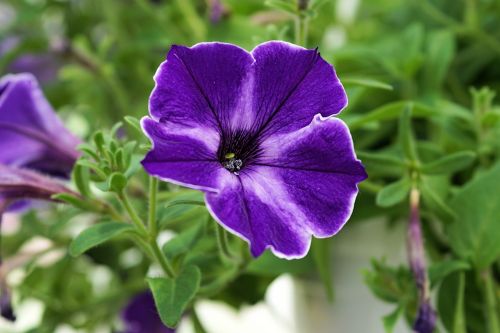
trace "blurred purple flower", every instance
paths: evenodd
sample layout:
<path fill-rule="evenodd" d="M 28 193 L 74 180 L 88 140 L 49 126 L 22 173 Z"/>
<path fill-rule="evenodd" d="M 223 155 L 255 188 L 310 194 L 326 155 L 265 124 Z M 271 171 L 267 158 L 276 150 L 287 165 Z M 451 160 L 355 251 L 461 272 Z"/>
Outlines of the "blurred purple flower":
<path fill-rule="evenodd" d="M 125 326 L 125 331 L 122 333 L 173 333 L 176 331 L 163 325 L 157 312 L 152 294 L 148 291 L 137 295 L 128 303 L 122 313 L 122 319 Z"/>
<path fill-rule="evenodd" d="M 252 255 L 259 256 L 268 247 L 278 256 L 288 258 L 302 258 L 309 250 L 312 235 L 323 238 L 336 234 L 350 217 L 358 190 L 357 184 L 366 178 L 365 170 L 355 155 L 348 127 L 340 120 L 331 116 L 338 114 L 347 105 L 347 96 L 332 66 L 322 59 L 317 51 L 305 49 L 285 42 L 274 41 L 259 45 L 250 53 L 234 45 L 219 43 L 202 43 L 193 47 L 173 46 L 155 76 L 156 85 L 150 98 L 150 116 L 142 120 L 143 129 L 153 143 L 153 148 L 146 156 L 142 163 L 148 173 L 163 180 L 204 191 L 207 208 L 221 225 L 250 243 Z"/>
<path fill-rule="evenodd" d="M 0 164 L 31 169 L 51 176 L 68 177 L 79 154 L 75 147 L 81 142 L 66 129 L 61 121 L 45 98 L 34 76 L 30 74 L 18 74 L 16 75 L 8 75 L 0 79 Z"/>
<path fill-rule="evenodd" d="M 24 53 L 12 59 L 8 64 L 6 68 L 7 72 L 15 74 L 22 73 L 32 73 L 42 85 L 49 84 L 56 80 L 58 72 L 62 64 L 61 50 L 48 50 L 50 51 L 35 53 Z M 21 42 L 21 38 L 14 36 L 9 36 L 0 43 L 0 58 L 5 56 L 17 48 Z"/>
<path fill-rule="evenodd" d="M 227 11 L 221 0 L 209 0 L 208 3 L 209 4 L 210 20 L 212 24 L 216 24 L 219 23 L 222 18 L 226 13 Z"/>
<path fill-rule="evenodd" d="M 0 227 L 3 212 L 8 209 L 16 210 L 27 206 L 28 200 L 52 200 L 53 195 L 59 193 L 73 193 L 52 176 L 67 178 L 79 154 L 75 147 L 81 142 L 65 128 L 45 98 L 33 75 L 29 74 L 19 74 L 17 75 L 8 75 L 0 79 Z M 0 314 L 10 320 L 15 319 L 12 311 L 8 289 L 2 281 L 2 295 L 0 299 Z"/>

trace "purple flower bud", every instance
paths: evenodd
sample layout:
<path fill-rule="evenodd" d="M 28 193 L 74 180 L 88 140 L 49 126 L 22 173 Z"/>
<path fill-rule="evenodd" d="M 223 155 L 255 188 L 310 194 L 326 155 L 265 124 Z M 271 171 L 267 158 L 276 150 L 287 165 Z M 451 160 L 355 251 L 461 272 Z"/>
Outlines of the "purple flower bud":
<path fill-rule="evenodd" d="M 426 270 L 425 256 L 423 244 L 423 240 L 420 219 L 419 208 L 420 192 L 416 189 L 412 189 L 410 196 L 410 217 L 407 234 L 407 246 L 409 263 L 416 283 L 419 295 L 419 310 L 413 327 L 415 332 L 420 333 L 433 333 L 436 321 L 436 314 L 431 305 L 429 291 L 429 283 Z"/>
<path fill-rule="evenodd" d="M 157 312 L 152 294 L 148 291 L 137 295 L 127 304 L 122 313 L 122 319 L 125 326 L 125 331 L 122 333 L 173 333 L 176 331 L 167 327 L 163 324 Z"/>

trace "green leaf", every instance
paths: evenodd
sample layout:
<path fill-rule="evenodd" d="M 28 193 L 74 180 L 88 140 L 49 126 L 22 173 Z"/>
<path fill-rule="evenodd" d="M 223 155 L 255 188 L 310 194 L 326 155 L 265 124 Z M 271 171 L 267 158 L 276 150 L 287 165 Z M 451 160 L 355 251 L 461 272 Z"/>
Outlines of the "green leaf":
<path fill-rule="evenodd" d="M 147 280 L 153 295 L 157 310 L 163 323 L 167 326 L 173 328 L 177 325 L 188 304 L 192 301 L 200 287 L 201 273 L 199 269 L 195 266 L 188 266 L 182 271 L 180 275 L 175 278 L 150 278 Z"/>
<path fill-rule="evenodd" d="M 80 255 L 89 249 L 105 242 L 117 236 L 126 232 L 134 231 L 134 227 L 132 225 L 116 222 L 105 222 L 98 224 L 94 225 L 80 233 L 72 242 L 70 246 L 69 251 L 70 255 L 75 257 Z"/>
<path fill-rule="evenodd" d="M 423 200 L 426 205 L 441 218 L 444 222 L 448 222 L 453 221 L 456 216 L 455 212 L 448 206 L 443 199 L 429 183 L 426 178 L 422 178 L 422 180 L 420 183 L 420 188 L 422 195 Z"/>
<path fill-rule="evenodd" d="M 95 210 L 95 206 L 83 199 L 74 195 L 73 195 L 66 193 L 59 193 L 61 194 L 56 194 L 51 197 L 52 199 L 61 201 L 71 205 L 82 210 L 86 211 L 91 210 L 89 211 L 93 211 Z"/>
<path fill-rule="evenodd" d="M 172 239 L 165 244 L 162 249 L 164 254 L 169 258 L 173 258 L 177 256 L 186 252 L 193 247 L 200 238 L 204 235 L 205 229 L 205 223 L 199 223 L 187 229 Z"/>
<path fill-rule="evenodd" d="M 137 131 L 142 134 L 142 129 L 140 124 L 140 120 L 134 117 L 130 116 L 125 116 L 124 118 L 125 122 Z"/>
<path fill-rule="evenodd" d="M 368 78 L 356 78 L 352 77 L 354 78 L 344 78 L 343 81 L 344 84 L 349 85 L 349 84 L 362 86 L 364 87 L 381 89 L 386 90 L 393 90 L 392 86 L 386 83 L 376 80 Z"/>
<path fill-rule="evenodd" d="M 404 312 L 404 310 L 405 310 L 403 306 L 398 306 L 393 312 L 387 315 L 382 318 L 385 332 L 388 333 L 392 333 L 396 324 L 398 320 Z"/>
<path fill-rule="evenodd" d="M 438 300 L 437 305 L 440 318 L 447 330 L 447 331 L 455 333 L 466 333 L 467 331 L 465 321 L 465 301 L 464 303 L 466 281 L 464 272 L 456 272 L 446 277 L 440 286 L 438 294 Z"/>
<path fill-rule="evenodd" d="M 370 170 L 370 169 L 383 171 L 385 174 L 402 175 L 405 170 L 405 165 L 401 159 L 395 156 L 385 153 L 381 153 L 365 152 L 357 151 L 357 157 L 362 160 L 363 164 Z"/>
<path fill-rule="evenodd" d="M 397 204 L 401 202 L 408 197 L 408 194 L 411 188 L 411 183 L 410 179 L 405 177 L 398 181 L 390 184 L 381 189 L 377 194 L 376 201 L 376 205 L 383 207 L 389 207 Z"/>
<path fill-rule="evenodd" d="M 399 126 L 399 138 L 402 149 L 405 156 L 408 160 L 413 161 L 417 161 L 418 159 L 415 141 L 411 123 L 411 117 L 412 113 L 413 105 L 412 103 L 408 103 L 405 107 L 400 117 Z"/>
<path fill-rule="evenodd" d="M 80 164 L 76 164 L 73 169 L 72 176 L 76 186 L 80 193 L 85 197 L 91 197 L 92 193 L 91 192 L 89 184 L 90 184 L 90 176 L 89 169 L 86 167 Z"/>
<path fill-rule="evenodd" d="M 329 239 L 313 239 L 311 249 L 316 268 L 323 283 L 326 292 L 327 298 L 332 303 L 334 298 L 334 293 L 332 281 L 333 281 L 331 270 L 330 249 L 330 244 Z"/>
<path fill-rule="evenodd" d="M 453 260 L 448 260 L 434 264 L 429 268 L 429 279 L 432 286 L 436 285 L 439 282 L 445 278 L 450 274 L 458 271 L 462 271 L 467 270 L 471 268 L 470 264 L 464 261 L 459 260 L 455 260 L 451 259 Z"/>
<path fill-rule="evenodd" d="M 375 122 L 384 121 L 400 117 L 402 109 L 408 106 L 409 101 L 397 101 L 399 102 L 394 102 L 383 105 L 358 118 L 346 122 L 351 130 L 354 130 L 359 128 L 370 123 Z M 435 110 L 428 107 L 420 103 L 415 103 L 411 114 L 415 117 L 430 117 L 435 116 L 438 114 Z"/>
<path fill-rule="evenodd" d="M 448 231 L 451 245 L 456 254 L 462 258 L 470 261 L 478 268 L 483 268 L 487 267 L 495 261 L 500 256 L 500 205 L 497 199 L 500 187 L 500 164 L 498 164 L 488 171 L 478 176 L 461 189 L 452 200 L 451 205 L 456 212 L 457 218 L 449 227 Z"/>
<path fill-rule="evenodd" d="M 461 170 L 466 168 L 472 164 L 476 157 L 475 153 L 471 151 L 464 151 L 448 155 L 435 161 L 422 165 L 421 171 L 426 174 L 442 174 L 453 173 Z"/>
<path fill-rule="evenodd" d="M 438 92 L 441 86 L 455 52 L 455 46 L 454 35 L 447 30 L 430 33 L 427 45 L 427 53 L 425 59 L 425 64 L 423 67 L 423 78 L 424 82 L 423 87 L 428 91 L 432 93 Z"/>
<path fill-rule="evenodd" d="M 121 173 L 116 172 L 111 175 L 111 176 L 109 180 L 109 189 L 113 191 L 118 193 L 122 191 L 126 186 L 128 181 L 125 175 Z"/>

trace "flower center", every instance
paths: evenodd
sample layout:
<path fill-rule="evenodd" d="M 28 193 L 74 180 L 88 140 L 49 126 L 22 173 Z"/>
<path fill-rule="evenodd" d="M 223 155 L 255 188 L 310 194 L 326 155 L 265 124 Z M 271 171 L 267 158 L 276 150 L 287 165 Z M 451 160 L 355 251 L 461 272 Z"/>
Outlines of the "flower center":
<path fill-rule="evenodd" d="M 260 155 L 259 142 L 258 137 L 252 132 L 244 130 L 229 130 L 222 133 L 221 138 L 220 145 L 217 153 L 217 157 L 222 166 L 228 171 L 238 175 L 240 170 L 252 163 Z"/>

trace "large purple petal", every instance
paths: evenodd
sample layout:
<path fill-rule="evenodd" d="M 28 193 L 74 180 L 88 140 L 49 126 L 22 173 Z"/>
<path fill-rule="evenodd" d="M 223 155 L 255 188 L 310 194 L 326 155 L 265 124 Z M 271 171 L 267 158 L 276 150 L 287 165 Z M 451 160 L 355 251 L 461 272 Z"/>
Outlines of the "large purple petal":
<path fill-rule="evenodd" d="M 236 234 L 250 243 L 252 255 L 259 256 L 268 247 L 279 257 L 294 258 L 302 257 L 308 251 L 310 244 L 310 234 L 304 227 L 305 223 L 304 216 L 291 201 L 284 185 L 274 173 L 259 168 L 259 170 L 253 170 L 239 176 L 233 175 L 224 178 L 223 187 L 219 193 L 206 193 L 206 203 L 207 207 L 216 220 L 231 232 Z"/>
<path fill-rule="evenodd" d="M 149 137 L 153 145 L 153 149 L 148 153 L 142 163 L 147 172 L 164 180 L 193 188 L 202 190 L 215 191 L 218 187 L 218 181 L 219 175 L 226 172 L 215 158 L 217 148 L 219 139 L 217 132 L 213 129 L 207 128 L 195 128 L 180 126 L 166 122 L 157 122 L 147 117 L 142 119 L 142 128 Z"/>
<path fill-rule="evenodd" d="M 230 122 L 235 110 L 239 109 L 238 105 L 247 103 L 244 97 L 249 70 L 254 59 L 248 52 L 234 45 L 219 43 L 201 43 L 190 48 L 182 46 L 172 46 L 166 61 L 161 64 L 155 76 L 156 85 L 150 99 L 150 114 L 155 120 L 164 119 L 173 123 L 191 127 L 196 126 L 208 127 L 220 131 L 223 126 Z"/>
<path fill-rule="evenodd" d="M 343 122 L 334 118 L 324 119 L 317 115 L 310 125 L 293 133 L 276 135 L 270 137 L 262 143 L 263 155 L 260 160 L 241 172 L 239 176 L 226 177 L 222 183 L 223 189 L 218 193 L 208 193 L 206 197 L 207 205 L 217 220 L 231 231 L 241 236 L 250 242 L 253 255 L 259 255 L 269 246 L 276 255 L 288 258 L 303 257 L 308 251 L 311 235 L 318 237 L 328 237 L 338 232 L 350 217 L 358 190 L 356 185 L 367 177 L 361 163 L 355 158 L 351 138 L 347 128 Z"/>
<path fill-rule="evenodd" d="M 274 41 L 261 44 L 251 52 L 256 61 L 254 67 L 253 112 L 257 115 L 255 123 L 264 133 L 280 133 L 291 132 L 308 125 L 315 114 L 326 116 L 334 115 L 340 112 L 347 104 L 347 96 L 332 66 L 321 58 L 317 50 L 310 50 L 291 44 L 279 41 Z"/>
<path fill-rule="evenodd" d="M 0 163 L 28 167 L 54 175 L 67 175 L 78 155 L 75 147 L 80 141 L 66 129 L 45 98 L 34 77 L 30 74 L 6 75 L 0 82 Z"/>

